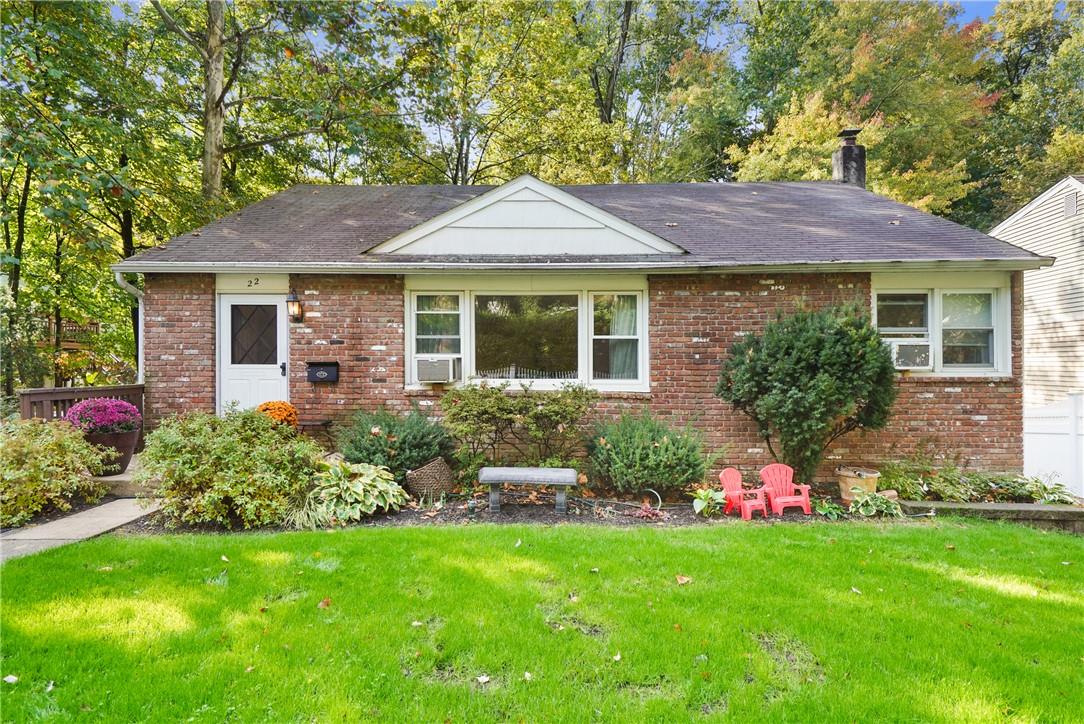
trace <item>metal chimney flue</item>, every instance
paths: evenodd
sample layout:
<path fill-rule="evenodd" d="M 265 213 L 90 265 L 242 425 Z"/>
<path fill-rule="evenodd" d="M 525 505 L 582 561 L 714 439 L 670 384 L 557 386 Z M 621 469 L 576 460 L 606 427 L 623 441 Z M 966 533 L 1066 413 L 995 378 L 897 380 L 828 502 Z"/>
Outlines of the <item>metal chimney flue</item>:
<path fill-rule="evenodd" d="M 833 180 L 840 183 L 846 183 L 865 188 L 866 180 L 866 162 L 865 147 L 857 143 L 857 137 L 861 129 L 843 129 L 838 135 L 841 140 L 841 146 L 832 154 Z"/>

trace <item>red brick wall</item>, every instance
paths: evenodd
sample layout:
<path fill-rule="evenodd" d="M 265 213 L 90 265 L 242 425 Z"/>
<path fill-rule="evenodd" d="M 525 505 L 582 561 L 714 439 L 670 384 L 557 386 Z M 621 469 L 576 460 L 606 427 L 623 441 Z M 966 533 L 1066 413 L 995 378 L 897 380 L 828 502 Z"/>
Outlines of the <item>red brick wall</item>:
<path fill-rule="evenodd" d="M 760 330 L 765 323 L 803 303 L 821 307 L 854 300 L 869 304 L 869 274 L 706 275 L 652 276 L 649 280 L 649 335 L 652 393 L 607 395 L 600 408 L 604 415 L 648 405 L 655 413 L 681 424 L 688 422 L 701 429 L 712 449 L 727 448 L 719 464 L 753 470 L 771 459 L 751 422 L 713 395 L 722 357 L 739 336 Z M 343 420 L 359 408 L 387 407 L 405 411 L 413 401 L 439 415 L 436 392 L 404 392 L 403 278 L 389 275 L 293 275 L 291 285 L 303 299 L 306 320 L 290 327 L 290 396 L 304 420 Z M 1013 275 L 1013 377 L 1000 378 L 902 378 L 895 415 L 885 432 L 851 434 L 836 442 L 821 473 L 826 478 L 837 463 L 867 464 L 911 452 L 917 443 L 929 441 L 941 449 L 967 457 L 976 469 L 1017 470 L 1022 467 L 1021 274 Z M 148 412 L 151 419 L 183 409 L 214 409 L 214 280 L 210 275 L 148 275 L 146 295 Z M 317 386 L 306 381 L 306 361 L 339 360 L 341 383 Z"/>
<path fill-rule="evenodd" d="M 210 274 L 147 274 L 145 278 L 144 315 L 145 328 L 144 349 L 145 411 L 148 423 L 151 427 L 164 416 L 188 410 L 215 411 L 215 276 Z"/>
<path fill-rule="evenodd" d="M 303 420 L 344 420 L 359 408 L 372 409 L 382 404 L 392 409 L 409 410 L 409 403 L 404 395 L 404 302 L 402 277 L 386 275 L 292 275 L 290 284 L 302 300 L 304 308 L 304 322 L 290 324 L 290 398 Z M 307 361 L 338 360 L 340 380 L 338 384 L 315 384 L 307 382 Z"/>
<path fill-rule="evenodd" d="M 656 276 L 650 278 L 650 331 L 652 391 L 649 404 L 658 415 L 670 415 L 679 423 L 689 422 L 702 431 L 713 449 L 727 448 L 721 463 L 750 471 L 770 461 L 770 456 L 750 420 L 713 395 L 722 356 L 741 335 L 757 331 L 780 312 L 791 311 L 800 300 L 818 308 L 848 301 L 870 302 L 869 274 L 783 274 L 779 275 L 746 275 Z M 902 378 L 894 415 L 886 430 L 873 433 L 853 433 L 835 442 L 818 477 L 828 478 L 835 464 L 869 464 L 912 452 L 917 444 L 929 442 L 940 450 L 964 455 L 975 468 L 991 470 L 1019 470 L 1022 466 L 1022 387 L 1019 373 L 1022 335 L 1021 274 L 1013 275 L 1013 378 Z M 624 401 L 610 401 L 606 407 L 616 410 Z"/>

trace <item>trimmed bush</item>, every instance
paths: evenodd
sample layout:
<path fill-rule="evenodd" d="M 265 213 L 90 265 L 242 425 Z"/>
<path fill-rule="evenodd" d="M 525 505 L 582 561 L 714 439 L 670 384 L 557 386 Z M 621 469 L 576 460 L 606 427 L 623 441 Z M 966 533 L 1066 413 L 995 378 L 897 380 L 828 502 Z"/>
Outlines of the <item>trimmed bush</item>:
<path fill-rule="evenodd" d="M 50 509 L 65 511 L 70 509 L 72 501 L 78 497 L 89 503 L 98 502 L 109 488 L 104 482 L 92 480 L 92 475 L 100 474 L 106 451 L 85 441 L 83 432 L 66 421 L 46 422 L 39 420 L 0 420 L 0 526 L 20 526 L 41 512 Z"/>
<path fill-rule="evenodd" d="M 222 417 L 206 413 L 190 413 L 164 420 L 145 440 L 145 449 L 141 457 L 142 467 L 136 478 L 153 496 L 160 498 L 167 526 L 216 524 L 231 528 L 238 525 L 247 528 L 284 523 L 292 503 L 308 493 L 322 450 L 317 444 L 262 413 L 251 410 L 231 412 Z"/>
<path fill-rule="evenodd" d="M 593 473 L 607 485 L 621 492 L 639 492 L 649 488 L 659 491 L 671 491 L 702 482 L 712 461 L 705 457 L 701 435 L 691 428 L 675 430 L 646 411 L 638 415 L 625 414 L 617 421 L 599 423 L 588 443 L 588 453 Z"/>
<path fill-rule="evenodd" d="M 441 400 L 445 423 L 459 445 L 455 454 L 462 480 L 469 482 L 476 480 L 478 468 L 488 465 L 517 465 L 559 467 L 578 467 L 577 458 L 582 455 L 583 446 L 581 426 L 584 418 L 599 398 L 599 393 L 581 384 L 569 383 L 554 391 L 538 391 L 525 384 L 512 391 L 508 382 L 493 386 L 484 383 L 451 389 Z"/>
<path fill-rule="evenodd" d="M 339 450 L 349 463 L 364 463 L 388 468 L 399 483 L 405 481 L 406 473 L 437 457 L 451 458 L 454 448 L 454 443 L 446 428 L 439 422 L 431 421 L 416 409 L 403 416 L 381 408 L 372 412 L 361 411 L 356 414 L 350 424 L 340 430 L 337 438 Z"/>
<path fill-rule="evenodd" d="M 774 457 L 794 468 L 798 482 L 810 482 L 832 441 L 854 430 L 881 429 L 887 424 L 896 395 L 895 370 L 891 355 L 864 310 L 853 305 L 820 311 L 801 311 L 768 324 L 760 334 L 750 335 L 733 345 L 722 369 L 715 393 L 756 422 L 758 430 Z"/>

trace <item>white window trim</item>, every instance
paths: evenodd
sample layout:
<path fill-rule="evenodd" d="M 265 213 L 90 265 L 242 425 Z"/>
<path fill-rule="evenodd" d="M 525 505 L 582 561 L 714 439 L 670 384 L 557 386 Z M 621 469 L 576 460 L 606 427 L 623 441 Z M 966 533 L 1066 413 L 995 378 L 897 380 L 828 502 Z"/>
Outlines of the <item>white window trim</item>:
<path fill-rule="evenodd" d="M 1011 349 L 1011 289 L 1004 287 L 983 287 L 951 286 L 922 288 L 887 285 L 882 283 L 872 288 L 871 304 L 873 325 L 877 328 L 877 296 L 881 294 L 928 294 L 928 339 L 931 349 L 932 370 L 907 370 L 908 376 L 921 377 L 1004 377 L 1012 375 Z M 961 294 L 966 293 L 992 294 L 991 308 L 993 331 L 992 365 L 988 367 L 960 366 L 947 366 L 943 365 L 942 333 L 943 327 L 942 299 L 944 294 Z M 901 339 L 888 333 L 886 339 Z"/>
<path fill-rule="evenodd" d="M 648 298 L 646 277 L 554 276 L 541 281 L 533 275 L 489 276 L 490 282 L 486 276 L 440 279 L 438 284 L 423 277 L 406 277 L 404 326 L 406 358 L 404 362 L 404 382 L 406 390 L 423 390 L 431 387 L 416 380 L 416 300 L 418 296 L 444 294 L 460 296 L 460 325 L 461 355 L 447 354 L 424 356 L 439 358 L 462 357 L 463 381 L 457 384 L 501 384 L 507 381 L 514 388 L 522 383 L 538 390 L 556 390 L 569 383 L 578 383 L 600 391 L 625 392 L 650 392 L 648 324 Z M 479 379 L 474 377 L 476 366 L 474 344 L 474 309 L 476 297 L 492 295 L 575 295 L 578 300 L 577 346 L 578 350 L 578 375 L 576 379 L 554 380 L 523 380 Z M 638 352 L 638 378 L 634 380 L 592 380 L 593 296 L 601 294 L 635 294 L 638 300 L 637 327 L 640 341 Z"/>

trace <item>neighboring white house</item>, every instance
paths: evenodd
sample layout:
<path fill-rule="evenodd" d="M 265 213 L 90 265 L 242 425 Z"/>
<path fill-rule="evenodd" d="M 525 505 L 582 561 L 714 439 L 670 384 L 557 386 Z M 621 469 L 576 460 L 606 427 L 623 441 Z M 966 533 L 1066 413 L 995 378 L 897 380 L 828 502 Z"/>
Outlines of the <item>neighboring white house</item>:
<path fill-rule="evenodd" d="M 1052 266 L 1024 272 L 1024 394 L 1026 406 L 1036 406 L 1059 402 L 1071 394 L 1084 393 L 1084 175 L 1067 176 L 990 231 L 990 235 L 1040 255 L 1057 258 Z"/>

